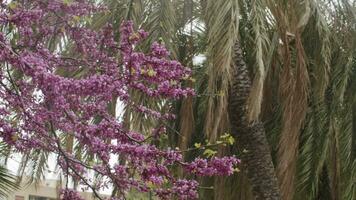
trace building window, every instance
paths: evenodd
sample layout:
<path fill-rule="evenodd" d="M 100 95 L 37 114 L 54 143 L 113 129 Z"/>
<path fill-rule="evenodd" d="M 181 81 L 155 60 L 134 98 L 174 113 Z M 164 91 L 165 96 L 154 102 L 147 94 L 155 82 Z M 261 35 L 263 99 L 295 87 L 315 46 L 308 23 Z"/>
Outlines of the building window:
<path fill-rule="evenodd" d="M 29 200 L 57 200 L 54 198 L 45 197 L 39 196 L 29 195 Z"/>
<path fill-rule="evenodd" d="M 15 200 L 24 200 L 24 196 L 20 196 L 16 195 L 15 198 Z"/>

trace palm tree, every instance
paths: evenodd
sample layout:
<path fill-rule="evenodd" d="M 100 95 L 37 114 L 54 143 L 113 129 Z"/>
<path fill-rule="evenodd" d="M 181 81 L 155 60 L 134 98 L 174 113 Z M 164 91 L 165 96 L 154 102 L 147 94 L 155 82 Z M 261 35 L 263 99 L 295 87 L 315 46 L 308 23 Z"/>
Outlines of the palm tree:
<path fill-rule="evenodd" d="M 208 39 L 207 54 L 209 63 L 207 68 L 208 80 L 207 92 L 210 94 L 223 94 L 221 95 L 212 95 L 208 97 L 205 131 L 210 141 L 214 141 L 223 133 L 231 130 L 231 133 L 237 137 L 238 150 L 233 150 L 229 153 L 240 153 L 245 149 L 245 153 L 241 154 L 242 162 L 246 165 L 242 168 L 247 169 L 249 181 L 251 183 L 254 196 L 258 199 L 278 199 L 279 194 L 277 181 L 267 141 L 263 130 L 263 126 L 260 122 L 251 127 L 247 120 L 248 114 L 245 110 L 251 86 L 248 69 L 243 60 L 243 56 L 239 44 L 235 44 L 238 37 L 238 33 L 239 11 L 238 7 L 241 2 L 235 1 L 207 1 L 207 28 Z M 216 198 L 236 199 L 238 196 L 244 198 L 241 194 L 232 192 L 234 186 L 223 180 L 217 180 L 215 187 Z M 233 86 L 229 93 L 229 84 Z M 232 189 L 225 190 L 227 187 Z M 260 40 L 261 46 L 263 41 Z"/>
<path fill-rule="evenodd" d="M 355 27 L 345 25 L 355 23 L 355 16 L 350 3 L 346 1 L 306 1 L 298 3 L 294 1 L 270 1 L 265 4 L 260 1 L 239 1 L 240 14 L 241 18 L 239 32 L 243 58 L 246 60 L 249 73 L 254 78 L 249 96 L 245 98 L 248 109 L 246 111 L 248 120 L 257 120 L 260 112 L 262 121 L 266 122 L 266 132 L 277 168 L 279 183 L 282 199 L 316 199 L 321 193 L 335 199 L 353 199 L 355 194 L 354 175 L 349 171 L 354 171 L 354 144 L 346 141 L 353 141 L 353 116 L 347 115 L 341 110 L 353 108 L 354 102 L 354 93 L 347 93 L 352 84 L 355 60 L 354 41 Z M 215 30 L 225 31 L 227 26 L 221 23 Z M 214 77 L 219 77 L 219 73 L 208 73 Z M 326 6 L 330 6 L 336 9 L 328 10 Z M 221 22 L 215 12 L 214 18 Z M 229 74 L 225 72 L 225 78 L 228 79 Z M 237 126 L 230 121 L 231 127 Z M 248 145 L 247 141 L 239 146 Z M 225 44 L 225 50 L 231 47 Z M 223 13 L 224 6 L 218 13 Z M 220 44 L 225 43 L 222 38 Z M 349 98 L 342 97 L 349 94 Z M 345 40 L 350 41 L 346 45 Z M 218 52 L 224 52 L 222 48 Z"/>
<path fill-rule="evenodd" d="M 237 41 L 234 47 L 234 58 L 231 87 L 229 95 L 228 109 L 230 120 L 232 133 L 237 139 L 238 148 L 243 149 L 244 154 L 241 154 L 241 158 L 244 165 L 246 165 L 248 176 L 252 186 L 252 189 L 255 199 L 280 199 L 277 179 L 270 152 L 270 150 L 264 130 L 263 124 L 259 121 L 257 121 L 250 123 L 247 117 L 246 103 L 250 93 L 251 87 L 251 82 L 249 76 L 247 67 L 244 61 L 241 48 Z"/>

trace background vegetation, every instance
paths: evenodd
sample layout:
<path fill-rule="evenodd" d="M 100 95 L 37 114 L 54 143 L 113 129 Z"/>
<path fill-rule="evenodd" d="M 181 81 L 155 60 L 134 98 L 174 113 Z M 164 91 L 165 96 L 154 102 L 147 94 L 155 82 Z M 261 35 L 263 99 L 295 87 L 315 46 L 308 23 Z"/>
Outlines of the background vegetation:
<path fill-rule="evenodd" d="M 250 122 L 262 121 L 263 123 L 278 180 L 281 199 L 341 199 L 349 200 L 356 199 L 356 31 L 356 1 L 352 0 L 228 0 L 93 0 L 94 2 L 107 5 L 111 12 L 83 20 L 83 25 L 98 28 L 104 26 L 108 20 L 114 23 L 118 34 L 119 26 L 124 19 L 129 19 L 150 33 L 147 44 L 138 48 L 148 49 L 151 41 L 159 41 L 165 44 L 173 57 L 194 70 L 193 79 L 187 80 L 185 84 L 195 88 L 198 94 L 194 97 L 174 102 L 163 102 L 151 101 L 148 97 L 132 93 L 137 101 L 155 109 L 170 109 L 178 116 L 177 120 L 165 125 L 169 133 L 167 138 L 160 141 L 161 145 L 168 145 L 182 149 L 193 147 L 195 143 L 215 142 L 226 133 L 231 133 L 232 121 L 229 120 L 229 98 L 232 94 L 229 88 L 232 82 L 237 78 L 232 71 L 236 59 L 244 59 L 248 70 L 248 76 L 252 81 L 248 99 L 246 116 Z M 253 199 L 251 187 L 254 183 L 245 173 L 250 166 L 241 166 L 241 172 L 229 178 L 213 178 L 200 180 L 206 188 L 201 190 L 201 199 Z M 35 182 L 44 177 L 48 166 L 48 152 L 33 151 L 23 155 L 18 175 L 31 174 L 30 182 Z M 163 123 L 152 119 L 143 119 L 143 115 L 124 108 L 122 113 L 116 113 L 116 102 L 112 102 L 112 114 L 120 115 L 125 122 L 125 126 L 138 131 L 147 132 Z M 0 167 L 0 195 L 6 192 L 5 188 L 14 187 L 5 171 Z M 77 148 L 73 149 L 73 138 L 63 138 L 67 143 L 67 148 L 71 149 L 88 162 L 93 162 L 94 158 Z M 236 154 L 240 156 L 246 151 L 238 146 L 230 148 L 218 148 L 217 155 Z M 71 51 L 70 44 L 64 44 L 57 37 L 48 42 L 55 46 L 60 44 L 62 51 Z M 9 147 L 1 146 L 1 155 L 6 160 L 13 153 Z M 235 46 L 239 42 L 243 57 L 236 57 Z M 185 155 L 186 159 L 191 159 L 202 152 L 193 151 Z M 81 74 L 68 72 L 60 72 L 68 76 L 80 76 Z M 205 58 L 201 63 L 195 61 L 198 55 Z M 177 169 L 177 174 L 185 176 L 183 172 Z M 239 140 L 238 133 L 232 133 Z"/>

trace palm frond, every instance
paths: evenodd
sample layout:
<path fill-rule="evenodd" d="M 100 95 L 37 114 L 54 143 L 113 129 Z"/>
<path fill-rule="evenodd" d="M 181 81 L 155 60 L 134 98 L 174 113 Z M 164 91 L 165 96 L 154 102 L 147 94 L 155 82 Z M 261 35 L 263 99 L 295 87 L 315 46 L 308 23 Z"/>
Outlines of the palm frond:
<path fill-rule="evenodd" d="M 213 141 L 217 139 L 222 124 L 222 120 L 226 114 L 227 104 L 227 95 L 229 84 L 233 47 L 238 35 L 238 1 L 234 0 L 230 1 L 222 1 L 208 0 L 207 3 L 206 21 L 208 42 L 207 49 L 208 64 L 206 72 L 209 76 L 207 88 L 207 93 L 209 94 L 207 112 L 205 126 L 205 132 L 210 140 Z"/>
<path fill-rule="evenodd" d="M 279 180 L 280 189 L 282 198 L 288 200 L 293 198 L 295 190 L 295 185 L 296 162 L 298 154 L 299 138 L 301 130 L 303 126 L 308 107 L 309 85 L 309 76 L 307 68 L 307 60 L 303 44 L 301 38 L 301 36 L 304 26 L 298 26 L 299 22 L 304 20 L 304 15 L 298 12 L 301 9 L 306 9 L 302 3 L 292 2 L 282 2 L 274 3 L 269 2 L 269 8 L 275 19 L 277 24 L 282 43 L 280 51 L 280 55 L 282 63 L 282 71 L 280 76 L 279 89 L 280 96 L 283 111 L 282 114 L 282 127 L 278 146 L 277 159 L 277 173 Z"/>
<path fill-rule="evenodd" d="M 297 174 L 297 188 L 296 199 L 305 199 L 306 197 L 311 200 L 316 198 L 319 192 L 319 177 L 320 177 L 327 158 L 327 152 L 330 141 L 330 137 L 329 124 L 328 110 L 326 104 L 318 102 L 313 102 L 311 106 L 311 110 L 308 114 L 306 121 L 306 126 L 302 133 L 301 137 L 300 146 L 300 150 L 298 159 Z"/>
<path fill-rule="evenodd" d="M 16 177 L 9 172 L 5 167 L 0 165 L 0 197 L 7 197 L 9 193 L 17 189 L 19 189 L 19 186 L 16 181 Z"/>
<path fill-rule="evenodd" d="M 26 174 L 30 175 L 27 183 L 28 184 L 34 183 L 36 187 L 37 186 L 40 184 L 41 180 L 44 180 L 48 169 L 48 159 L 49 153 L 45 151 L 41 151 L 37 150 L 39 151 L 33 151 L 31 157 L 30 164 L 27 169 L 28 171 Z"/>
<path fill-rule="evenodd" d="M 252 1 L 251 12 L 252 30 L 254 34 L 255 48 L 255 53 L 256 71 L 247 105 L 248 111 L 248 117 L 249 121 L 253 121 L 257 119 L 261 111 L 262 98 L 263 98 L 264 83 L 266 75 L 266 70 L 264 58 L 264 54 L 266 54 L 268 47 L 270 42 L 268 37 L 269 37 L 267 30 L 267 24 L 265 16 L 267 15 L 267 5 L 262 1 Z"/>

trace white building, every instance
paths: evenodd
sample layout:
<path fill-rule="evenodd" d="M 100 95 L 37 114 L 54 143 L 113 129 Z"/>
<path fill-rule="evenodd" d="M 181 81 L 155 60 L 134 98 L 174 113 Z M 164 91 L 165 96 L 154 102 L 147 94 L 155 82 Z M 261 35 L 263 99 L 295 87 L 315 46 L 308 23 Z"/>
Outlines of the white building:
<path fill-rule="evenodd" d="M 7 200 L 58 200 L 58 193 L 60 186 L 59 188 L 58 180 L 48 179 L 50 180 L 45 180 L 41 181 L 39 185 L 36 188 L 35 184 L 26 185 L 22 184 L 20 189 L 17 191 L 15 191 L 8 196 Z M 94 199 L 91 192 L 80 192 L 80 195 L 86 200 L 90 200 Z M 101 195 L 104 197 L 110 197 L 107 195 Z"/>

